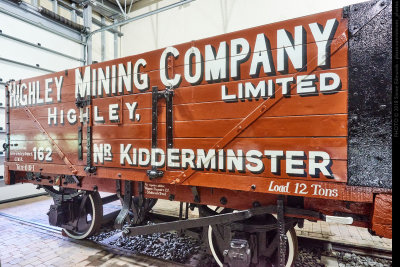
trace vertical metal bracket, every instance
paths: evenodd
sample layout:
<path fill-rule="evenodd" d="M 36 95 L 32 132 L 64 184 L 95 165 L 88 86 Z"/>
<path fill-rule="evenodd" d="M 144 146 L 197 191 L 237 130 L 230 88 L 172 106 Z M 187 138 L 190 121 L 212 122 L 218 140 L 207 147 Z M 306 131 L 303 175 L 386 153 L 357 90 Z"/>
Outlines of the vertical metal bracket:
<path fill-rule="evenodd" d="M 87 96 L 84 98 L 80 96 L 80 94 L 79 93 L 75 103 L 77 107 L 78 108 L 82 108 L 89 107 L 87 122 L 87 163 L 85 168 L 83 169 L 88 173 L 95 173 L 97 168 L 92 165 L 92 105 L 92 100 L 91 96 Z M 81 123 L 81 125 L 78 129 L 78 158 L 79 160 L 83 160 L 83 141 L 82 143 L 83 135 L 83 124 L 85 123 Z"/>
<path fill-rule="evenodd" d="M 6 160 L 9 161 L 10 157 L 10 95 L 9 88 L 10 82 L 14 81 L 12 80 L 10 80 L 10 81 L 6 83 L 5 89 L 6 93 L 6 143 L 3 144 L 3 147 L 5 151 L 6 155 Z"/>
<path fill-rule="evenodd" d="M 83 160 L 83 149 L 82 144 L 83 146 L 82 142 L 83 138 L 82 130 L 83 132 L 82 126 L 79 126 L 78 129 L 78 160 Z"/>
<path fill-rule="evenodd" d="M 196 186 L 192 186 L 190 187 L 194 198 L 194 202 L 196 203 L 200 203 L 200 196 L 199 194 Z"/>
<path fill-rule="evenodd" d="M 120 212 L 115 220 L 114 227 L 117 229 L 122 229 L 124 222 L 128 215 L 131 208 L 132 202 L 132 181 L 125 180 L 124 183 L 124 191 L 123 202 L 123 206 Z M 117 182 L 117 189 L 118 191 L 118 186 L 119 184 Z"/>
<path fill-rule="evenodd" d="M 277 203 L 277 217 L 278 221 L 277 222 L 278 226 L 279 242 L 279 247 L 278 251 L 279 259 L 279 267 L 284 267 L 286 263 L 286 250 L 287 238 L 285 228 L 284 207 L 284 196 L 280 195 L 278 198 Z"/>
<path fill-rule="evenodd" d="M 141 224 L 144 220 L 146 216 L 146 200 L 144 196 L 145 191 L 144 182 L 138 182 L 138 197 L 134 199 L 133 204 L 133 212 L 134 214 L 132 223 L 136 225 Z"/>
<path fill-rule="evenodd" d="M 171 88 L 171 90 L 166 89 L 165 91 L 166 107 L 166 136 L 167 148 L 172 148 L 173 146 L 173 98 L 174 92 Z"/>
<path fill-rule="evenodd" d="M 158 144 L 157 145 L 158 137 L 158 100 L 162 98 L 166 98 L 166 106 L 167 110 L 166 115 L 166 130 L 167 148 L 172 148 L 173 144 L 173 115 L 172 111 L 173 103 L 172 101 L 174 93 L 173 89 L 166 89 L 163 91 L 159 92 L 158 87 L 154 86 L 152 88 L 152 139 L 151 137 L 152 143 L 152 148 L 157 148 Z M 148 174 L 150 180 L 162 177 L 164 175 L 164 171 L 158 170 L 156 166 L 152 166 L 152 169 L 147 171 L 147 176 Z"/>

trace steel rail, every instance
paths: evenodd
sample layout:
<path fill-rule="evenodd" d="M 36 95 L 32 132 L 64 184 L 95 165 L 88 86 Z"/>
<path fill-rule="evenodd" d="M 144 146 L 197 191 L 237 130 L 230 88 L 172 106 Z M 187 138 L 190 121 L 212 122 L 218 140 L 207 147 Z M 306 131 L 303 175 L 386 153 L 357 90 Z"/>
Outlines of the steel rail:
<path fill-rule="evenodd" d="M 0 200 L 0 205 L 3 204 L 17 201 L 33 198 L 41 196 L 50 195 L 46 192 L 41 192 L 43 193 L 38 193 L 24 196 L 18 197 L 2 200 Z"/>
<path fill-rule="evenodd" d="M 16 221 L 29 225 L 34 226 L 40 229 L 55 233 L 60 234 L 62 233 L 62 228 L 54 226 L 47 225 L 40 223 L 24 219 L 11 215 L 1 212 L 0 211 L 0 216 Z"/>
<path fill-rule="evenodd" d="M 84 60 L 65 54 L 49 48 L 44 47 L 38 44 L 37 44 L 24 40 L 18 38 L 7 34 L 5 34 L 0 31 L 0 37 L 2 37 L 10 39 L 27 45 L 44 50 L 48 52 L 62 56 L 76 61 L 83 62 L 84 62 Z"/>

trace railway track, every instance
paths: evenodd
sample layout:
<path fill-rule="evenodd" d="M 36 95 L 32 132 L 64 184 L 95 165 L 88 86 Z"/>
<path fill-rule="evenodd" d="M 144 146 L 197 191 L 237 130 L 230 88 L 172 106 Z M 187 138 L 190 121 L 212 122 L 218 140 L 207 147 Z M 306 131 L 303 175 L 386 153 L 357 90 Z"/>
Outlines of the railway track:
<path fill-rule="evenodd" d="M 58 234 L 62 234 L 62 228 L 61 228 L 54 226 L 47 225 L 33 221 L 28 220 L 15 216 L 0 212 L 0 216 L 15 221 L 28 225 L 36 227 L 38 229 L 44 230 L 53 233 Z"/>
<path fill-rule="evenodd" d="M 42 192 L 44 193 L 39 193 L 28 195 L 23 196 L 19 197 L 11 198 L 3 200 L 0 200 L 0 205 L 3 204 L 4 204 L 17 201 L 33 198 L 41 196 L 45 196 L 49 194 L 46 192 Z"/>
<path fill-rule="evenodd" d="M 306 247 L 309 248 L 318 248 L 324 255 L 330 252 L 354 253 L 354 254 L 359 255 L 373 257 L 392 261 L 392 251 L 388 249 L 366 246 L 355 244 L 345 244 L 313 237 L 309 237 L 299 236 L 298 239 L 300 248 Z M 118 255 L 128 256 L 138 253 L 126 248 L 124 242 L 121 242 L 121 231 L 115 231 L 109 232 L 105 231 L 96 236 L 101 238 L 94 238 L 90 240 L 71 240 L 72 242 L 82 244 L 92 244 L 94 243 L 111 252 Z M 62 228 L 48 225 L 0 212 L 0 216 L 8 219 L 14 221 L 54 234 L 61 235 L 63 234 Z M 198 262 L 192 260 L 191 263 L 182 264 L 178 262 L 172 261 L 175 264 L 183 266 L 195 266 Z M 160 260 L 164 260 L 156 256 L 154 256 Z M 171 263 L 170 259 L 165 261 Z M 160 236 L 161 240 L 165 238 Z"/>
<path fill-rule="evenodd" d="M 383 259 L 392 260 L 392 250 L 382 248 L 356 244 L 352 243 L 347 243 L 347 244 L 318 238 L 314 237 L 308 237 L 298 236 L 299 246 L 305 246 L 305 245 L 322 248 L 327 251 L 335 251 L 348 253 L 352 253 L 360 255 L 375 257 L 381 258 Z"/>

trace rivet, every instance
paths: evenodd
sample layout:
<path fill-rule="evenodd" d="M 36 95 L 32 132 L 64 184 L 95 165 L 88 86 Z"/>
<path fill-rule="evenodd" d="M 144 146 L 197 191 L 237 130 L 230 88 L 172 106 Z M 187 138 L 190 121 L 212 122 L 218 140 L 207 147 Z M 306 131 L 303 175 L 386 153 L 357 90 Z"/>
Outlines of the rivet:
<path fill-rule="evenodd" d="M 221 197 L 220 202 L 222 205 L 226 205 L 228 201 L 226 197 Z"/>

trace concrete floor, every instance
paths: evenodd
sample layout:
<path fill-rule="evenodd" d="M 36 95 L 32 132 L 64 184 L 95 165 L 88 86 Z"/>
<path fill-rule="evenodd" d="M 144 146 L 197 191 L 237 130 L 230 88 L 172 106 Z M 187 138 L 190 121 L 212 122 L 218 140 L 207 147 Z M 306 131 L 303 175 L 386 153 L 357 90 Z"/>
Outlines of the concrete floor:
<path fill-rule="evenodd" d="M 42 189 L 36 189 L 36 186 L 32 184 L 28 183 L 22 184 L 21 183 L 12 185 L 4 185 L 4 180 L 0 181 L 0 202 L 10 199 L 18 198 L 23 197 L 29 195 L 33 195 L 37 194 L 37 195 L 45 193 L 46 192 Z"/>

